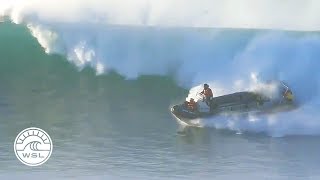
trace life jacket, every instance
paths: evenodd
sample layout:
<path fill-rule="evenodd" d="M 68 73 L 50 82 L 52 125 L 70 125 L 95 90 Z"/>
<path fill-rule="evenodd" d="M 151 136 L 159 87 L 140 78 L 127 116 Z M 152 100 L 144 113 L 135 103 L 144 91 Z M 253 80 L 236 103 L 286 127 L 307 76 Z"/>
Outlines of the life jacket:
<path fill-rule="evenodd" d="M 197 105 L 195 101 L 190 101 L 188 105 L 189 109 L 192 109 L 190 110 L 195 111 L 197 109 Z"/>
<path fill-rule="evenodd" d="M 208 89 L 205 89 L 202 91 L 204 95 L 206 98 L 211 97 L 213 97 L 213 94 L 211 89 L 210 88 L 206 88 Z"/>
<path fill-rule="evenodd" d="M 285 92 L 284 96 L 287 100 L 292 101 L 294 97 L 293 98 L 293 93 L 289 90 Z"/>

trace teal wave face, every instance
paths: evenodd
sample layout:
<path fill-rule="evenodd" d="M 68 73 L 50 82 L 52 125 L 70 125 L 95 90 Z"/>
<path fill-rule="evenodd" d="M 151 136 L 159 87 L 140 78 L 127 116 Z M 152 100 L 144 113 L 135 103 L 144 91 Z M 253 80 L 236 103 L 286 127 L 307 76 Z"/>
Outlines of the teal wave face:
<path fill-rule="evenodd" d="M 44 52 L 43 49 L 31 35 L 25 27 L 7 23 L 1 25 L 0 39 L 1 43 L 0 48 L 1 53 L 0 69 L 1 97 L 4 97 L 2 104 L 7 105 L 7 108 L 13 110 L 6 114 L 15 121 L 23 121 L 25 120 L 37 122 L 44 121 L 52 123 L 56 122 L 62 119 L 69 121 L 68 116 L 85 113 L 92 115 L 99 111 L 95 116 L 103 117 L 108 112 L 108 117 L 125 116 L 129 119 L 131 113 L 138 115 L 158 111 L 167 114 L 167 109 L 173 101 L 177 101 L 187 94 L 186 90 L 177 86 L 173 78 L 162 76 L 142 76 L 135 80 L 127 80 L 122 76 L 112 71 L 106 75 L 96 76 L 95 70 L 89 67 L 85 68 L 80 71 L 66 59 L 59 55 L 49 55 Z M 5 107 L 1 110 L 7 111 Z"/>

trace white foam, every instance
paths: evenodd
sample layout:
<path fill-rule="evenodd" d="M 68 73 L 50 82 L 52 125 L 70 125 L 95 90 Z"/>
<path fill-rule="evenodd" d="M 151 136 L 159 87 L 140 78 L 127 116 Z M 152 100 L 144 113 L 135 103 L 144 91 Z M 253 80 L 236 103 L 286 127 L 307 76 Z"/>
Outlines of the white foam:
<path fill-rule="evenodd" d="M 210 119 L 201 120 L 206 126 L 213 127 L 220 129 L 228 129 L 232 130 L 236 132 L 246 132 L 265 133 L 271 136 L 276 137 L 281 137 L 289 135 L 320 135 L 320 128 L 319 113 L 313 103 L 311 103 L 306 105 L 302 106 L 295 110 L 287 112 L 282 112 L 275 114 L 261 115 L 256 115 L 252 114 L 240 116 L 224 115 Z"/>
<path fill-rule="evenodd" d="M 67 0 L 1 0 L 0 12 L 5 12 L 10 15 L 16 23 L 38 20 L 44 22 L 68 22 L 87 23 L 96 22 L 108 24 L 136 25 L 159 26 L 210 27 L 249 28 L 283 29 L 300 30 L 319 30 L 320 26 L 318 9 L 320 2 L 315 0 L 295 0 L 278 2 L 278 0 L 231 0 L 226 1 L 212 0 L 200 0 L 196 1 L 190 0 L 133 0 L 129 2 L 125 0 Z"/>

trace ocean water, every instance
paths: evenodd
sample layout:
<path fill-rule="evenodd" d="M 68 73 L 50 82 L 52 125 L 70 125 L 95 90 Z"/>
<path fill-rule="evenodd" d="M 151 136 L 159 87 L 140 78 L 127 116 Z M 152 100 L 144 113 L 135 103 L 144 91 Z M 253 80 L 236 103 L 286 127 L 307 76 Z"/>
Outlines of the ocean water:
<path fill-rule="evenodd" d="M 115 6 L 114 11 L 107 8 L 108 15 L 104 14 L 105 9 L 92 6 L 101 5 L 99 0 L 94 2 L 82 17 L 76 10 L 57 14 L 53 1 L 48 1 L 50 8 L 41 9 L 42 5 L 37 0 L 31 5 L 20 3 L 14 5 L 4 1 L 2 5 L 13 5 L 1 13 L 8 16 L 0 26 L 0 179 L 203 179 L 316 179 L 320 179 L 320 115 L 319 111 L 320 103 L 320 36 L 311 20 L 302 25 L 289 21 L 287 25 L 277 21 L 272 24 L 248 23 L 258 29 L 245 29 L 243 24 L 217 24 L 228 28 L 215 27 L 202 21 L 185 21 L 177 15 L 174 22 L 162 21 L 173 17 L 169 10 L 166 18 L 157 15 L 162 8 L 145 12 L 147 8 L 138 3 L 124 17 L 117 14 L 125 7 Z M 215 96 L 242 90 L 249 90 L 259 87 L 263 81 L 274 79 L 285 81 L 293 90 L 299 107 L 292 111 L 268 115 L 229 116 L 198 119 L 204 128 L 183 128 L 170 113 L 170 107 L 194 95 L 205 81 L 211 85 Z M 43 129 L 51 136 L 53 143 L 53 151 L 50 159 L 40 167 L 29 167 L 22 164 L 15 156 L 13 149 L 13 143 L 19 131 L 34 126 Z M 184 7 L 189 16 L 198 15 L 200 5 L 194 11 Z M 79 1 L 81 7 L 88 7 L 86 3 Z M 149 7 L 160 5 L 150 1 Z M 56 20 L 62 14 L 64 19 Z M 205 18 L 212 17 L 210 13 Z"/>

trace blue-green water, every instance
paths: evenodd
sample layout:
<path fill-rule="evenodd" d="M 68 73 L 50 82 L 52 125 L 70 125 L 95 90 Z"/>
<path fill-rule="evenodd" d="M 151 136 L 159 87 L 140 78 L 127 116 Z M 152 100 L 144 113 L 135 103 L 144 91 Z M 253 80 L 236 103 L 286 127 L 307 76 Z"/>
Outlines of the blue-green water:
<path fill-rule="evenodd" d="M 47 55 L 25 27 L 3 22 L 0 27 L 0 179 L 141 179 L 304 179 L 320 179 L 320 157 L 319 124 L 308 120 L 309 116 L 300 116 L 302 123 L 295 123 L 291 124 L 286 121 L 281 121 L 276 124 L 277 128 L 271 125 L 266 128 L 262 125 L 249 124 L 247 128 L 242 125 L 238 126 L 244 133 L 239 133 L 232 128 L 224 128 L 218 129 L 213 126 L 201 128 L 192 128 L 186 129 L 183 135 L 177 133 L 180 127 L 169 111 L 170 106 L 183 100 L 188 94 L 188 89 L 181 86 L 173 75 L 143 75 L 135 79 L 129 79 L 115 72 L 111 72 L 97 76 L 95 70 L 89 67 L 79 70 L 76 66 L 69 62 L 61 55 Z M 33 126 L 42 128 L 51 136 L 54 148 L 51 158 L 43 165 L 39 167 L 28 167 L 19 162 L 13 151 L 13 143 L 16 136 L 21 130 Z M 257 33 L 249 31 L 239 33 L 246 37 L 242 41 L 234 44 L 232 36 L 225 43 L 236 49 Z M 273 137 L 272 131 L 273 127 L 279 131 L 284 132 L 282 137 Z M 312 114 L 316 120 L 320 120 L 318 114 Z"/>

